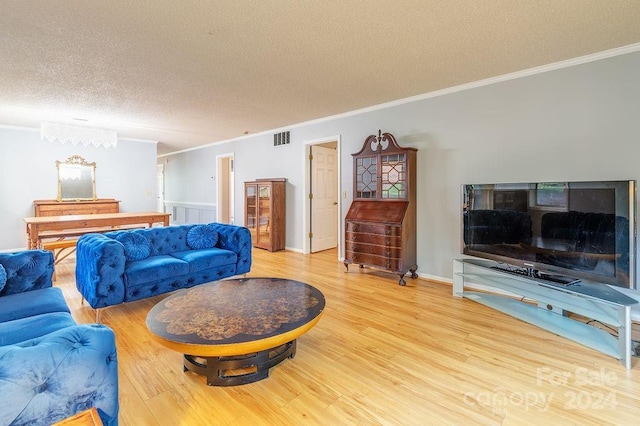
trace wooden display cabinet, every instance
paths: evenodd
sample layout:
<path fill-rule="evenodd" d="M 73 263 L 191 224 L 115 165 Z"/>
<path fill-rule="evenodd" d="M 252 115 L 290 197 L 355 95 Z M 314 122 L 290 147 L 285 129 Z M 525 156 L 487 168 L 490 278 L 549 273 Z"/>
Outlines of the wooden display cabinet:
<path fill-rule="evenodd" d="M 285 250 L 286 222 L 286 179 L 281 177 L 276 179 L 262 179 L 245 183 L 245 226 L 250 230 L 253 246 L 271 251 Z"/>
<path fill-rule="evenodd" d="M 399 285 L 405 285 L 404 275 L 409 272 L 412 278 L 417 278 L 416 241 L 416 149 L 399 147 L 393 135 L 379 131 L 377 135 L 367 137 L 361 150 L 353 155 L 354 181 L 354 199 L 345 218 L 345 267 L 352 263 L 385 270 L 399 275 Z"/>

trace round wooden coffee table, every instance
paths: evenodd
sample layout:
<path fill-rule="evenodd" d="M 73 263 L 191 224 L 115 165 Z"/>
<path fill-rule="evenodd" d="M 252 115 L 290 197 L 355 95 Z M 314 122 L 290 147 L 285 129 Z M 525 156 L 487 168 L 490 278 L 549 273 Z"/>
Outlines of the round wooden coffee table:
<path fill-rule="evenodd" d="M 176 292 L 153 307 L 148 314 L 146 324 L 153 337 L 168 348 L 184 353 L 184 371 L 192 371 L 206 376 L 208 385 L 227 386 L 251 383 L 268 377 L 269 369 L 287 358 L 293 358 L 296 351 L 296 339 L 314 326 L 319 320 L 325 305 L 324 296 L 319 290 L 305 283 L 281 278 L 246 278 L 212 282 Z"/>

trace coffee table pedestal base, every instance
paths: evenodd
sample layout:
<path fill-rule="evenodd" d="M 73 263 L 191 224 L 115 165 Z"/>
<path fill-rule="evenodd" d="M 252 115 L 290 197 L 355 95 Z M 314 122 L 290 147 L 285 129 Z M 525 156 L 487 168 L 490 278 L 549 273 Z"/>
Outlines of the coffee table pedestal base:
<path fill-rule="evenodd" d="M 208 386 L 232 386 L 246 384 L 258 381 L 268 377 L 270 368 L 278 364 L 287 358 L 294 358 L 296 350 L 296 339 L 280 346 L 255 353 L 235 356 L 215 357 L 207 357 L 184 354 L 184 372 L 189 371 L 206 376 Z"/>

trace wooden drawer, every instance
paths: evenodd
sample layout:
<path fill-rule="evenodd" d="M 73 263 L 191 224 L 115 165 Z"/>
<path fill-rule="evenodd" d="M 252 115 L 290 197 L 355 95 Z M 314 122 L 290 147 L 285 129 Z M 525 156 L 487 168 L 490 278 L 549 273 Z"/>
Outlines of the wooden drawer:
<path fill-rule="evenodd" d="M 347 222 L 347 231 L 362 233 L 368 233 L 373 234 L 394 236 L 401 237 L 401 229 L 399 226 L 379 224 L 372 223 L 352 222 Z"/>
<path fill-rule="evenodd" d="M 386 269 L 393 271 L 401 271 L 402 263 L 400 259 L 396 259 L 373 255 L 374 254 L 356 253 L 345 251 L 345 260 L 349 261 L 352 263 L 370 266 L 374 266 Z"/>
<path fill-rule="evenodd" d="M 101 199 L 94 201 L 81 201 L 77 202 L 69 201 L 59 202 L 52 200 L 38 200 L 34 201 L 34 213 L 35 217 L 44 216 L 48 217 L 52 216 L 75 215 L 94 214 L 115 213 L 119 212 L 119 201 L 112 199 Z"/>
<path fill-rule="evenodd" d="M 351 232 L 347 231 L 345 240 L 348 242 L 355 242 L 371 244 L 380 245 L 391 247 L 402 247 L 402 240 L 400 237 L 385 235 L 373 234 L 359 233 Z"/>
<path fill-rule="evenodd" d="M 109 209 L 102 209 L 85 207 L 80 209 L 72 208 L 65 208 L 54 210 L 41 210 L 40 216 L 52 216 L 75 215 L 95 214 L 104 213 L 117 213 Z"/>
<path fill-rule="evenodd" d="M 396 258 L 401 258 L 401 248 L 396 247 L 392 247 L 381 245 L 377 245 L 355 242 L 347 241 L 345 246 L 346 251 L 350 251 L 355 253 L 370 254 L 383 257 Z"/>

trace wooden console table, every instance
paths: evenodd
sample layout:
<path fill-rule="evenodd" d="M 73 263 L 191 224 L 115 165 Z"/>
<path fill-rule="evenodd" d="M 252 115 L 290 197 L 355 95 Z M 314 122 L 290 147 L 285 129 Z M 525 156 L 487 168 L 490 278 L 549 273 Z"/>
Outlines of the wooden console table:
<path fill-rule="evenodd" d="M 44 238 L 66 237 L 72 235 L 78 236 L 84 234 L 94 232 L 102 232 L 125 225 L 139 225 L 144 224 L 150 227 L 155 223 L 161 223 L 165 226 L 169 226 L 169 220 L 170 214 L 166 213 L 152 212 L 139 212 L 137 213 L 117 213 L 97 214 L 75 215 L 30 217 L 24 218 L 26 224 L 27 238 L 27 248 L 32 249 L 41 247 L 41 239 Z"/>

